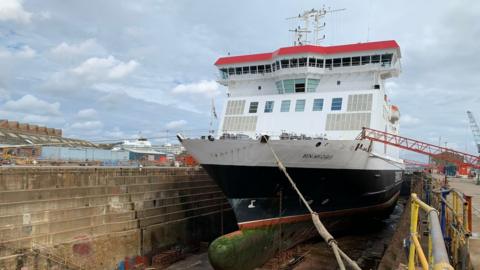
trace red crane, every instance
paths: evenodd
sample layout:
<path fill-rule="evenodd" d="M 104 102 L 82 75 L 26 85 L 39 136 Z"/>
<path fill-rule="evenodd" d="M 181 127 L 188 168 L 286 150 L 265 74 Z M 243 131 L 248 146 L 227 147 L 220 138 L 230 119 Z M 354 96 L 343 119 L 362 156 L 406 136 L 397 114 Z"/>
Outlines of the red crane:
<path fill-rule="evenodd" d="M 363 127 L 361 133 L 356 139 L 366 139 L 398 147 L 399 148 L 441 159 L 460 165 L 466 165 L 475 168 L 480 169 L 480 157 L 448 148 L 435 145 L 405 137 L 400 136 L 377 130 Z M 459 157 L 461 160 L 459 163 Z"/>

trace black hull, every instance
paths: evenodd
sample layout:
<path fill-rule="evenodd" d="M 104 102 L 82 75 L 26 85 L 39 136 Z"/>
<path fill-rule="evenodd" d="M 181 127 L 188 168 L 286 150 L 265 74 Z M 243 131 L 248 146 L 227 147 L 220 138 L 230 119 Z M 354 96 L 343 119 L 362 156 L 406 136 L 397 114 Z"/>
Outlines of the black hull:
<path fill-rule="evenodd" d="M 289 168 L 287 170 L 314 211 L 318 212 L 322 216 L 345 216 L 354 214 L 358 212 L 381 213 L 393 205 L 400 190 L 401 182 L 401 170 L 357 170 L 335 169 Z M 283 173 L 276 167 L 257 167 L 213 165 L 202 165 L 208 173 L 219 185 L 229 200 L 235 213 L 240 228 L 272 225 L 278 222 L 295 222 L 309 219 L 308 212 L 292 188 Z"/>

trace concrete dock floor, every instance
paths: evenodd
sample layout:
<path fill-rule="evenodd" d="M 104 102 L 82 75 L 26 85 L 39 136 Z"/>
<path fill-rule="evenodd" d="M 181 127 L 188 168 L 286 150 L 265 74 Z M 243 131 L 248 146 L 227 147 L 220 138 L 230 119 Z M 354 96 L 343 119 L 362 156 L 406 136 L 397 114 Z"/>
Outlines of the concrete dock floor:
<path fill-rule="evenodd" d="M 473 211 L 472 224 L 472 236 L 469 241 L 470 255 L 472 266 L 476 269 L 480 269 L 480 212 L 477 210 L 480 210 L 480 185 L 476 185 L 476 181 L 473 179 L 449 178 L 448 180 L 451 187 L 455 188 L 460 191 L 467 195 L 472 196 L 472 204 L 475 210 Z"/>
<path fill-rule="evenodd" d="M 200 253 L 189 256 L 185 259 L 178 262 L 165 269 L 167 270 L 213 270 L 213 269 L 210 264 L 208 259 L 208 255 L 206 251 Z"/>

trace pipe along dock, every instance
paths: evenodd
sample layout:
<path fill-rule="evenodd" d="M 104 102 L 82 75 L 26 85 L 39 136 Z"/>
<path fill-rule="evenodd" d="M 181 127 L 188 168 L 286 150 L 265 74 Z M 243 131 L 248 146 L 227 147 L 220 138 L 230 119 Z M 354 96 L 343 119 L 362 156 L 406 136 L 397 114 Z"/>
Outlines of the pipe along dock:
<path fill-rule="evenodd" d="M 186 168 L 152 168 L 52 167 L 19 167 L 0 167 L 0 269 L 167 269 L 212 269 L 205 252 L 210 242 L 220 236 L 237 230 L 235 218 L 227 201 L 217 186 L 202 169 Z M 417 194 L 401 198 L 393 214 L 387 220 L 347 220 L 332 233 L 343 251 L 363 269 L 479 269 L 478 254 L 480 247 L 478 240 L 479 222 L 480 186 L 475 185 L 474 181 L 463 179 L 449 179 L 446 183 L 442 175 L 414 174 L 406 177 L 412 188 L 404 188 L 404 195 Z M 314 238 L 291 249 L 276 254 L 260 269 L 337 269 L 338 265 L 329 246 L 318 238 Z M 274 241 L 280 235 L 272 235 Z"/>

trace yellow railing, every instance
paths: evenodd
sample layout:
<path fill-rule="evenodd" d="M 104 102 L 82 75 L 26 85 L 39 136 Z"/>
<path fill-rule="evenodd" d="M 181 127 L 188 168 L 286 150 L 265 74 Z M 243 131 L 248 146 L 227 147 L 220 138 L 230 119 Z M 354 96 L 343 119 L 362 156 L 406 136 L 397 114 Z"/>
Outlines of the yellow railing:
<path fill-rule="evenodd" d="M 424 270 L 430 269 L 439 270 L 452 270 L 454 269 L 450 264 L 439 221 L 438 213 L 436 209 L 428 205 L 418 198 L 416 193 L 412 193 L 411 198 L 411 213 L 410 234 L 411 240 L 409 254 L 408 269 L 412 270 L 416 269 L 416 257 Z M 418 222 L 419 210 L 420 208 L 427 213 L 429 229 L 428 250 L 428 255 L 426 256 L 420 243 L 418 232 Z"/>
<path fill-rule="evenodd" d="M 469 237 L 471 236 L 472 226 L 472 211 L 471 202 L 472 198 L 454 189 L 444 187 L 438 190 L 433 190 L 431 198 L 431 205 L 440 211 L 440 222 L 443 233 L 445 239 L 448 239 L 448 245 L 451 262 L 454 266 L 460 269 L 466 269 L 468 264 Z"/>

